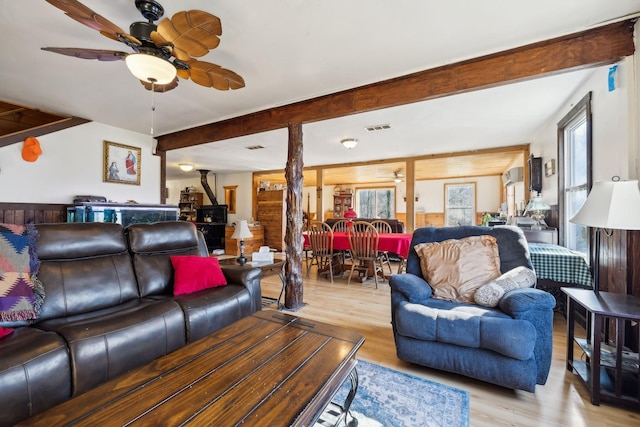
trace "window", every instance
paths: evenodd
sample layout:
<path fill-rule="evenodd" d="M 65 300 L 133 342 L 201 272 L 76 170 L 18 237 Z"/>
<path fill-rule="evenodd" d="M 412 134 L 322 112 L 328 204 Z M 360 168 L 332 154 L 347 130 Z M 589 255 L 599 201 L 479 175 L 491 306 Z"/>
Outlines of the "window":
<path fill-rule="evenodd" d="M 465 183 L 463 184 L 445 184 L 445 226 L 470 225 L 475 225 L 475 183 Z"/>
<path fill-rule="evenodd" d="M 589 231 L 587 227 L 568 222 L 578 211 L 584 203 L 592 184 L 591 167 L 591 112 L 590 107 L 591 93 L 589 93 L 558 123 L 558 151 L 559 206 L 560 220 L 562 228 L 560 235 L 561 244 L 571 249 L 582 253 L 586 256 L 589 252 L 590 242 Z"/>
<path fill-rule="evenodd" d="M 357 205 L 357 213 L 359 218 L 374 218 L 387 219 L 395 217 L 395 188 L 373 188 L 371 189 L 356 189 Z"/>

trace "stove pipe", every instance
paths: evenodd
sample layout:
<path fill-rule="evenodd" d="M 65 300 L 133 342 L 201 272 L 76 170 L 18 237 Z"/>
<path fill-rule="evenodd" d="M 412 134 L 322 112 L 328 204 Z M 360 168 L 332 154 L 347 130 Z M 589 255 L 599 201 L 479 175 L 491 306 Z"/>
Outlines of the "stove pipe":
<path fill-rule="evenodd" d="M 208 183 L 207 179 L 207 175 L 210 171 L 208 170 L 198 169 L 201 175 L 201 184 L 210 200 L 213 206 L 214 205 L 218 205 L 217 199 L 216 198 Z"/>

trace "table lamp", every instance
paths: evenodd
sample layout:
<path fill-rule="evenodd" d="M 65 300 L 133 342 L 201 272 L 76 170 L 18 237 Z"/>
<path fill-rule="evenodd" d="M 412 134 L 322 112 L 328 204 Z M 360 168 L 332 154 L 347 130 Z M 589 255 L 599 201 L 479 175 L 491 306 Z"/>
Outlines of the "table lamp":
<path fill-rule="evenodd" d="M 599 264 L 601 232 L 604 228 L 606 236 L 612 236 L 611 229 L 634 230 L 640 230 L 640 191 L 637 180 L 621 181 L 616 177 L 611 181 L 601 181 L 595 182 L 584 204 L 574 217 L 568 221 L 576 224 L 596 228 L 594 263 L 594 294 L 599 294 Z"/>
<path fill-rule="evenodd" d="M 544 210 L 550 210 L 550 206 L 542 200 L 542 196 L 537 196 L 530 200 L 526 208 L 527 212 L 532 212 L 530 216 L 537 222 L 533 225 L 531 227 L 532 230 L 541 230 L 547 227 L 545 221 L 544 223 L 545 215 Z"/>
<path fill-rule="evenodd" d="M 240 255 L 237 259 L 238 263 L 242 265 L 242 264 L 246 263 L 247 259 L 244 255 L 244 240 L 253 237 L 253 236 L 248 227 L 246 220 L 241 220 L 236 222 L 234 232 L 231 238 L 239 240 L 240 244 Z"/>

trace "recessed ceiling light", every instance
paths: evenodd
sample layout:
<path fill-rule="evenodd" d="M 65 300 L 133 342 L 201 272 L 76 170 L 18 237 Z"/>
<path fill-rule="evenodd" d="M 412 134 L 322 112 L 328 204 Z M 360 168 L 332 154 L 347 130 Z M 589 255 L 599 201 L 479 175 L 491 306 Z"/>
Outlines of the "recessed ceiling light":
<path fill-rule="evenodd" d="M 192 164 L 180 163 L 179 166 L 182 171 L 188 172 L 193 170 L 194 169 L 194 165 Z"/>

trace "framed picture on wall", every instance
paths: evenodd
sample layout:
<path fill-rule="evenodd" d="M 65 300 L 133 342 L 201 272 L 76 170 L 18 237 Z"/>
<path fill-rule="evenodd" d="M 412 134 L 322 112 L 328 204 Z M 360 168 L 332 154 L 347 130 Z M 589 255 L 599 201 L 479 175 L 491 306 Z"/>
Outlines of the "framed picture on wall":
<path fill-rule="evenodd" d="M 545 177 L 549 177 L 555 174 L 556 172 L 555 159 L 551 159 L 545 163 Z"/>
<path fill-rule="evenodd" d="M 120 144 L 108 141 L 104 141 L 104 145 L 103 182 L 109 182 L 136 185 L 140 185 L 141 167 L 141 148 Z"/>

